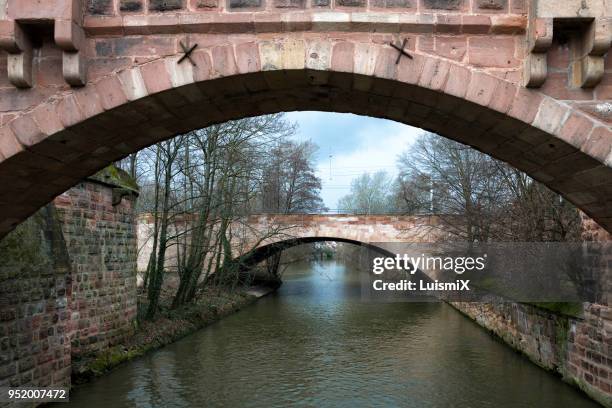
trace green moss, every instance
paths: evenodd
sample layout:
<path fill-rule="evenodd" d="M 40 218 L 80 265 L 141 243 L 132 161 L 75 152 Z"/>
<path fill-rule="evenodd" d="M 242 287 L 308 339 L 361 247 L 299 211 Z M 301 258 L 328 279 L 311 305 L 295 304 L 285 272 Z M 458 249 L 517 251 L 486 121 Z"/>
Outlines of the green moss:
<path fill-rule="evenodd" d="M 97 181 L 115 187 L 124 188 L 138 194 L 139 191 L 139 187 L 135 180 L 125 171 L 116 167 L 113 165 L 108 166 L 87 179 Z"/>
<path fill-rule="evenodd" d="M 123 362 L 142 354 L 142 351 L 137 349 L 128 350 L 116 348 L 108 350 L 89 363 L 88 369 L 90 370 L 92 376 L 100 376 Z"/>
<path fill-rule="evenodd" d="M 73 362 L 73 368 L 72 379 L 74 384 L 80 384 L 105 374 L 119 365 L 133 359 L 178 340 L 238 310 L 257 299 L 253 296 L 242 293 L 234 293 L 218 291 L 204 296 L 198 303 L 192 303 L 178 309 L 164 309 L 156 321 L 143 321 L 127 343 L 86 358 L 78 362 Z M 145 304 L 139 306 L 147 308 Z"/>
<path fill-rule="evenodd" d="M 605 407 L 612 407 L 612 397 L 606 394 L 602 391 L 585 381 L 581 379 L 575 378 L 563 378 L 569 384 L 579 388 L 580 389 L 596 401 L 603 405 Z"/>
<path fill-rule="evenodd" d="M 25 276 L 40 273 L 65 273 L 69 271 L 70 263 L 58 216 L 53 205 L 49 204 L 41 209 L 18 226 L 0 241 L 0 270 L 5 278 L 18 275 Z"/>
<path fill-rule="evenodd" d="M 556 365 L 555 368 L 556 371 L 563 376 L 567 369 L 565 365 L 567 356 L 568 348 L 568 342 L 570 334 L 570 321 L 571 317 L 564 315 L 559 315 L 555 320 L 555 335 L 554 342 L 558 348 L 557 355 L 561 357 L 559 361 L 560 365 Z"/>
<path fill-rule="evenodd" d="M 569 302 L 535 302 L 531 303 L 528 303 L 539 308 L 558 314 L 572 317 L 581 318 L 583 311 L 583 306 L 581 303 Z"/>
<path fill-rule="evenodd" d="M 35 265 L 42 261 L 42 257 L 45 251 L 41 251 L 42 239 L 42 231 L 39 218 L 40 214 L 38 213 L 19 225 L 4 238 L 0 242 L 0 267 L 6 267 L 17 266 L 17 264 L 28 265 Z"/>

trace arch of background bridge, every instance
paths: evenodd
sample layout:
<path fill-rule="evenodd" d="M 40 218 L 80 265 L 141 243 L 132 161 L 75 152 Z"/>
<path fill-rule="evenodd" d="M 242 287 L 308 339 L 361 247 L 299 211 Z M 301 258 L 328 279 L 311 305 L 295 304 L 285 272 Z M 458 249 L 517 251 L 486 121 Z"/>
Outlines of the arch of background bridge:
<path fill-rule="evenodd" d="M 321 242 L 332 242 L 347 243 L 359 247 L 364 248 L 368 251 L 366 256 L 373 254 L 394 258 L 396 254 L 382 247 L 369 243 L 348 238 L 329 236 L 306 236 L 304 237 L 283 239 L 278 241 L 260 246 L 256 248 L 252 251 L 236 259 L 242 271 L 250 271 L 252 267 L 270 257 L 287 249 L 307 244 Z M 421 270 L 417 270 L 416 277 L 420 279 L 430 280 L 432 279 Z M 369 268 L 369 259 L 365 257 L 365 259 Z"/>
<path fill-rule="evenodd" d="M 346 243 L 365 248 L 372 251 L 380 254 L 384 256 L 393 257 L 395 254 L 381 247 L 368 243 L 347 238 L 327 236 L 320 236 L 312 237 L 307 236 L 303 237 L 283 239 L 278 241 L 260 246 L 239 258 L 238 261 L 242 267 L 246 270 L 270 257 L 287 249 L 306 244 L 321 242 L 333 242 Z"/>
<path fill-rule="evenodd" d="M 608 230 L 612 232 L 612 132 L 607 125 L 535 90 L 530 90 L 498 77 L 434 56 L 411 50 L 414 59 L 403 58 L 396 64 L 397 52 L 388 45 L 324 39 L 261 40 L 199 49 L 191 55 L 196 65 L 178 63 L 179 55 L 156 59 L 97 79 L 83 88 L 68 90 L 21 114 L 0 128 L 0 237 L 54 197 L 109 163 L 156 142 L 184 132 L 233 119 L 285 111 L 310 110 L 348 112 L 393 120 L 431 131 L 466 144 L 510 164 L 563 195 Z"/>

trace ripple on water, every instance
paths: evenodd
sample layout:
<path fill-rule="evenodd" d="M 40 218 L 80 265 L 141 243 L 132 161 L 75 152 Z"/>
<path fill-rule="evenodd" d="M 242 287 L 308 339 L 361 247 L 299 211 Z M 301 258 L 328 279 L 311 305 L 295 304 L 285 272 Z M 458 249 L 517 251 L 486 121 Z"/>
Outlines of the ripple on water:
<path fill-rule="evenodd" d="M 90 408 L 105 407 L 288 407 L 439 407 L 508 408 L 525 407 L 584 408 L 598 406 L 570 387 L 501 344 L 460 314 L 444 304 L 391 303 L 387 304 L 360 302 L 359 279 L 342 265 L 332 261 L 315 264 L 296 264 L 284 275 L 288 278 L 278 293 L 261 300 L 256 304 L 170 346 L 124 366 L 105 377 L 73 392 L 71 405 Z"/>

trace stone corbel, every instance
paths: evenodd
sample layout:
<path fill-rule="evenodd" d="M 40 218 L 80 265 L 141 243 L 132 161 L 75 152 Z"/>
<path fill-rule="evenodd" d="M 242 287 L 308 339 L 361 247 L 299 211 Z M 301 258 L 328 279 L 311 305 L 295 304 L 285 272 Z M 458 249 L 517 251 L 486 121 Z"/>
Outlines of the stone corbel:
<path fill-rule="evenodd" d="M 31 41 L 23 30 L 19 23 L 13 20 L 0 20 L 0 48 L 8 52 L 7 64 L 8 78 L 13 85 L 19 88 L 30 88 L 32 85 L 32 74 L 33 52 Z"/>
<path fill-rule="evenodd" d="M 123 198 L 127 196 L 134 195 L 134 191 L 126 188 L 113 188 L 112 191 L 112 206 L 116 206 L 120 204 Z"/>
<path fill-rule="evenodd" d="M 610 48 L 612 40 L 612 25 L 609 18 L 600 18 L 592 21 L 589 25 L 586 34 L 581 38 L 577 38 L 572 46 L 574 57 L 572 62 L 571 79 L 574 86 L 585 88 L 591 88 L 596 86 L 602 79 L 604 75 L 604 57 Z"/>
<path fill-rule="evenodd" d="M 72 21 L 68 20 L 55 20 L 54 36 L 55 42 L 63 52 L 63 75 L 66 82 L 72 86 L 84 86 L 86 83 L 87 72 L 86 61 L 84 54 L 85 35 L 83 29 Z"/>
<path fill-rule="evenodd" d="M 547 52 L 551 47 L 553 39 L 553 31 L 554 25 L 552 18 L 531 18 L 528 24 L 527 37 L 528 44 L 527 49 L 528 53 L 524 65 L 524 85 L 527 87 L 539 87 L 543 85 L 546 80 L 548 72 L 547 65 Z"/>

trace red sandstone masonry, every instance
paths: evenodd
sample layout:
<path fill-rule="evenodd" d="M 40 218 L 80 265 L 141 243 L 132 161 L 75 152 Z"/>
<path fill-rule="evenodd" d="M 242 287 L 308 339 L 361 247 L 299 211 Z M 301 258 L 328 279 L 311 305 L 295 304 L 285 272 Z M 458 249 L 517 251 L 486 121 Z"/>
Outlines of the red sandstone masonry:
<path fill-rule="evenodd" d="M 0 267 L 0 348 L 5 359 L 0 359 L 0 385 L 23 386 L 70 386 L 71 361 L 87 354 L 102 352 L 111 346 L 119 344 L 131 333 L 136 313 L 135 273 L 136 263 L 136 243 L 133 207 L 133 199 L 125 197 L 119 205 L 112 206 L 112 186 L 91 181 L 84 181 L 55 199 L 51 213 L 44 212 L 36 215 L 39 221 L 29 220 L 25 230 L 36 234 L 21 245 L 34 247 L 26 250 L 25 257 L 11 257 L 14 252 L 3 253 L 3 261 Z M 42 231 L 55 231 L 53 240 L 48 241 L 43 237 L 37 245 L 35 237 L 42 237 Z M 17 274 L 20 284 L 15 285 Z M 51 217 L 46 214 L 58 214 Z"/>
<path fill-rule="evenodd" d="M 591 156 L 603 162 L 610 159 L 610 155 L 612 148 L 612 130 L 608 127 L 597 127 L 592 132 L 586 141 L 582 144 L 582 150 Z"/>
<path fill-rule="evenodd" d="M 63 250 L 46 244 L 42 234 L 56 240 L 60 239 L 58 226 L 48 212 L 43 212 L 22 229 L 18 234 L 3 243 L 3 258 L 0 267 L 0 348 L 2 357 L 0 361 L 0 386 L 16 386 L 37 384 L 41 386 L 67 386 L 70 382 L 70 349 L 67 333 L 70 327 L 67 297 L 69 266 Z M 14 283 L 19 277 L 19 285 Z"/>
<path fill-rule="evenodd" d="M 245 222 L 249 227 L 244 232 L 251 243 L 235 248 L 235 255 L 239 254 L 257 243 L 261 246 L 284 240 L 289 237 L 296 238 L 334 238 L 366 243 L 413 242 L 435 242 L 440 239 L 448 238 L 448 234 L 441 228 L 443 221 L 437 216 L 348 215 L 293 214 L 289 215 L 273 214 L 255 214 L 247 217 L 244 223 L 237 223 L 234 227 L 236 231 L 242 230 Z M 138 246 L 140 250 L 138 254 L 138 268 L 140 272 L 144 271 L 151 251 L 150 232 L 152 228 L 152 218 L 147 214 L 138 216 Z M 266 232 L 270 226 L 280 227 L 283 231 L 283 235 L 278 235 L 260 242 L 260 237 L 254 236 L 253 231 Z M 170 268 L 174 267 L 176 260 L 175 248 L 169 248 L 167 254 L 167 264 Z"/>
<path fill-rule="evenodd" d="M 120 80 L 116 77 L 110 77 L 102 80 L 96 84 L 96 90 L 100 96 L 102 105 L 105 110 L 109 110 L 127 103 L 128 99 L 124 93 Z"/>
<path fill-rule="evenodd" d="M 514 348 L 522 352 L 538 365 L 562 375 L 565 380 L 579 387 L 605 406 L 612 406 L 612 309 L 609 305 L 610 290 L 606 289 L 603 305 L 584 303 L 581 317 L 566 316 L 526 304 L 511 303 L 502 299 L 498 302 L 486 303 L 453 303 L 452 305 L 484 327 L 493 332 Z M 607 243 L 612 241 L 612 235 L 603 229 L 592 220 L 582 214 L 582 237 L 584 241 L 590 241 Z M 609 258 L 602 261 L 609 262 Z"/>
<path fill-rule="evenodd" d="M 86 181 L 76 186 L 56 199 L 55 204 L 57 209 L 72 263 L 72 284 L 71 303 L 72 311 L 71 354 L 74 359 L 90 353 L 96 353 L 114 345 L 120 344 L 132 330 L 132 323 L 136 316 L 135 277 L 135 260 L 136 252 L 133 201 L 125 197 L 118 206 L 112 206 L 112 187 Z"/>
<path fill-rule="evenodd" d="M 23 150 L 23 148 L 17 139 L 14 133 L 10 127 L 4 127 L 0 129 L 0 153 L 3 159 L 8 159 Z"/>
<path fill-rule="evenodd" d="M 430 71 L 436 67 L 435 69 L 441 68 L 435 78 L 428 78 L 424 76 L 421 77 L 421 85 L 425 85 L 433 89 L 437 89 L 448 82 L 446 74 L 447 73 L 446 69 L 449 65 L 445 60 L 428 66 L 426 72 Z M 77 93 L 78 99 L 82 100 L 77 104 L 82 108 L 91 106 L 94 109 L 84 114 L 90 115 L 96 112 L 100 111 L 98 99 L 103 99 L 103 97 L 91 96 L 92 102 L 90 105 L 88 98 L 83 101 L 83 93 Z M 227 51 L 225 54 L 217 55 L 215 61 L 219 61 L 219 58 L 225 58 L 229 63 L 220 62 L 216 64 L 217 72 L 221 70 L 229 68 L 228 72 L 222 73 L 226 75 L 234 73 L 234 65 L 231 59 L 227 59 L 230 54 Z M 388 78 L 394 78 L 395 74 L 393 70 L 386 73 L 383 69 L 392 64 L 386 64 L 390 59 L 379 57 L 378 67 L 373 71 L 376 75 Z M 163 89 L 164 86 L 169 86 L 170 79 L 165 79 L 170 73 L 166 71 L 171 65 L 167 63 L 165 65 L 165 70 L 158 71 L 162 76 L 156 76 L 153 80 L 149 80 L 149 87 L 159 86 L 159 82 L 163 80 L 164 84 L 160 89 Z M 124 80 L 127 78 L 135 84 L 134 79 L 139 77 L 139 71 L 135 70 L 131 70 L 128 76 L 128 71 L 124 71 L 126 75 L 123 76 Z M 128 93 L 138 91 L 138 95 L 144 95 L 145 93 L 139 90 L 143 88 L 142 86 L 132 85 L 130 89 L 125 91 Z M 510 103 L 505 103 L 499 106 L 495 104 L 490 105 L 501 111 L 506 111 L 506 106 Z M 506 83 L 500 83 L 497 87 L 512 89 L 512 84 Z M 75 106 L 68 103 L 63 108 L 61 105 L 59 111 L 65 116 L 63 111 L 69 106 Z M 194 74 L 194 79 L 199 76 L 200 71 L 196 70 Z M 452 72 L 457 72 L 457 67 L 451 65 Z M 486 100 L 474 100 L 483 104 L 486 104 Z M 385 50 L 381 55 L 385 55 L 389 54 L 389 50 Z M 70 118 L 65 118 L 64 122 L 69 123 L 71 122 Z M 149 69 L 147 64 L 140 71 Z M 401 116 L 401 108 L 395 116 Z M 163 68 L 160 62 L 157 66 L 159 68 Z M 405 62 L 399 66 L 402 67 L 406 67 Z M 121 92 L 115 92 L 120 98 Z M 137 96 L 136 92 L 132 98 L 138 97 Z M 219 47 L 212 49 L 215 50 L 219 50 Z M 238 51 L 234 50 L 238 56 L 239 55 Z M 518 104 L 512 104 L 514 108 Z M 537 95 L 533 93 L 530 97 Z M 209 54 L 201 53 L 205 56 Z M 253 59 L 251 52 L 250 58 Z M 404 70 L 400 70 L 400 72 L 404 72 Z M 488 80 L 489 77 L 484 77 Z M 116 79 L 114 82 L 117 83 Z"/>
<path fill-rule="evenodd" d="M 608 330 L 612 321 L 612 308 L 599 305 L 586 305 L 583 318 L 577 318 L 561 315 L 529 305 L 501 301 L 497 303 L 453 303 L 452 305 L 484 327 L 493 332 L 514 348 L 522 352 L 538 365 L 562 375 L 565 380 L 579 387 L 605 406 L 610 406 L 612 402 L 610 397 L 612 364 L 609 355 L 610 336 Z"/>

